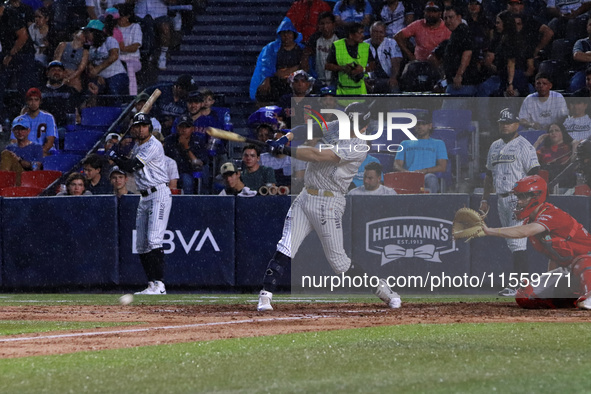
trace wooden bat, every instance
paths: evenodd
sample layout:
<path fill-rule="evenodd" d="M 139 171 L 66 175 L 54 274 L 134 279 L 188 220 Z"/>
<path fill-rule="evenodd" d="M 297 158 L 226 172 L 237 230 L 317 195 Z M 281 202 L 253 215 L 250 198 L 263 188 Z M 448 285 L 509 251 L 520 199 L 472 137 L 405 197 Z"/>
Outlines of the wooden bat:
<path fill-rule="evenodd" d="M 258 140 L 245 137 L 236 133 L 212 127 L 208 127 L 206 130 L 207 134 L 215 138 L 232 141 L 244 143 L 249 144 L 254 144 L 263 147 L 267 147 L 266 143 Z"/>
<path fill-rule="evenodd" d="M 161 94 L 161 92 L 159 89 L 155 89 L 155 91 L 154 91 L 146 102 L 141 109 L 140 112 L 148 114 L 152 107 L 155 102 Z"/>

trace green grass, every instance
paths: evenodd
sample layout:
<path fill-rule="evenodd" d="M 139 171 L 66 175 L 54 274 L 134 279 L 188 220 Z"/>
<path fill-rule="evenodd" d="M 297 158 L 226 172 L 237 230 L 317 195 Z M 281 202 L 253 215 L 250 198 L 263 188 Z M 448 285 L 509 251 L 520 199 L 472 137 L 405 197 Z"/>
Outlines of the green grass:
<path fill-rule="evenodd" d="M 261 392 L 340 393 L 361 392 L 448 393 L 533 392 L 540 393 L 571 392 L 589 392 L 591 377 L 587 344 L 591 342 L 591 331 L 586 324 L 546 323 L 406 325 L 225 340 L 80 353 L 55 356 L 0 360 L 2 391 L 8 393 L 123 392 L 162 393 L 218 392 L 254 393 Z"/>
<path fill-rule="evenodd" d="M 60 330 L 70 330 L 96 328 L 117 326 L 138 324 L 142 323 L 122 323 L 100 322 L 72 322 L 29 320 L 0 320 L 0 335 L 12 335 L 37 332 L 46 332 Z"/>

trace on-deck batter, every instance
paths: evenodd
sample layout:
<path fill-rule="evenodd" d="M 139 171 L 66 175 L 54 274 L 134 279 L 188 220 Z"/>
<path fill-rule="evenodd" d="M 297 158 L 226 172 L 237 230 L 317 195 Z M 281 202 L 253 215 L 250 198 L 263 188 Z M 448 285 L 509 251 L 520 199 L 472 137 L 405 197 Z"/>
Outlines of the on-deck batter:
<path fill-rule="evenodd" d="M 144 270 L 148 278 L 148 287 L 144 290 L 135 294 L 167 294 L 163 281 L 164 273 L 164 253 L 162 245 L 164 233 L 167 227 L 172 201 L 171 192 L 167 184 L 169 178 L 166 169 L 164 150 L 162 144 L 151 134 L 152 124 L 149 115 L 139 112 L 134 116 L 131 128 L 131 136 L 137 141 L 132 151 L 130 160 L 117 157 L 113 151 L 109 153 L 110 158 L 122 169 L 127 172 L 134 172 L 137 189 L 141 195 L 136 218 L 136 247 Z"/>
<path fill-rule="evenodd" d="M 284 225 L 282 237 L 277 246 L 277 251 L 269 263 L 263 281 L 263 288 L 259 295 L 258 311 L 273 311 L 271 303 L 272 295 L 276 288 L 278 279 L 282 276 L 285 269 L 307 235 L 313 230 L 317 233 L 321 241 L 325 255 L 335 273 L 345 273 L 350 276 L 363 275 L 358 268 L 353 266 L 343 247 L 342 217 L 345 209 L 346 200 L 344 196 L 361 163 L 365 160 L 367 153 L 365 149 L 352 149 L 356 145 L 365 145 L 365 141 L 356 137 L 352 129 L 349 139 L 339 140 L 339 122 L 330 122 L 323 137 L 326 144 L 333 147 L 320 149 L 309 147 L 294 149 L 285 146 L 288 140 L 287 136 L 275 141 L 269 142 L 274 154 L 289 154 L 293 157 L 308 162 L 304 180 L 305 187 L 295 200 L 287 214 Z M 368 107 L 359 103 L 352 103 L 345 110 L 352 124 L 354 117 L 358 116 L 359 132 L 365 133 L 371 117 Z M 392 308 L 400 308 L 400 297 L 387 286 L 384 280 L 381 280 L 375 294 Z"/>
<path fill-rule="evenodd" d="M 505 108 L 500 113 L 498 123 L 501 138 L 493 142 L 489 150 L 486 164 L 487 170 L 484 185 L 483 195 L 479 209 L 487 213 L 489 208 L 488 199 L 494 188 L 497 194 L 498 210 L 501 223 L 505 228 L 521 224 L 521 221 L 515 219 L 513 214 L 516 204 L 516 198 L 510 193 L 517 181 L 528 175 L 537 174 L 540 166 L 535 149 L 526 139 L 518 134 L 519 120 L 512 110 Z M 527 238 L 521 238 L 517 239 L 507 238 L 506 241 L 512 253 L 514 273 L 528 273 L 528 267 L 526 247 L 527 247 Z M 501 291 L 498 295 L 507 296 L 514 296 L 517 290 L 508 288 Z"/>

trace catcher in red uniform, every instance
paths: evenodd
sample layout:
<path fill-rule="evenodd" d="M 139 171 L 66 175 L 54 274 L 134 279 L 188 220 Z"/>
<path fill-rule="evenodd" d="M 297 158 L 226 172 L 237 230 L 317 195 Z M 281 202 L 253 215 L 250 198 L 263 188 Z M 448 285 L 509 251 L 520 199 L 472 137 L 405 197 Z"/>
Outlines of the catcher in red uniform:
<path fill-rule="evenodd" d="M 533 286 L 534 281 L 517 290 L 516 301 L 522 308 L 553 308 L 569 306 L 575 306 L 581 309 L 591 309 L 591 234 L 569 214 L 549 203 L 545 202 L 547 194 L 547 184 L 541 176 L 534 175 L 525 177 L 518 181 L 512 190 L 517 200 L 517 206 L 514 212 L 517 219 L 524 220 L 522 225 L 502 228 L 489 228 L 484 224 L 483 229 L 486 235 L 508 238 L 517 238 L 528 237 L 534 248 L 549 258 L 549 271 L 553 274 Z M 557 283 L 564 275 L 570 275 L 570 281 L 563 279 L 561 283 Z M 570 287 L 564 285 L 570 283 Z"/>

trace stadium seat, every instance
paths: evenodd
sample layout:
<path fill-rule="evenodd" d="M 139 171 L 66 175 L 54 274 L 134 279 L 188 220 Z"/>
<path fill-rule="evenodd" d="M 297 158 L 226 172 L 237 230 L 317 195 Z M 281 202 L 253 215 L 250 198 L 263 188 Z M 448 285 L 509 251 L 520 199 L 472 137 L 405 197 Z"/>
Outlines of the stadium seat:
<path fill-rule="evenodd" d="M 62 175 L 62 171 L 41 170 L 43 171 L 26 171 L 22 173 L 21 178 L 21 187 L 37 187 L 45 189 L 52 183 Z"/>
<path fill-rule="evenodd" d="M 432 116 L 432 124 L 433 128 L 452 128 L 460 132 L 469 132 L 473 131 L 472 122 L 472 111 L 464 109 L 442 109 L 438 110 L 434 110 Z"/>
<path fill-rule="evenodd" d="M 15 186 L 16 184 L 16 172 L 10 171 L 0 171 L 0 188 Z"/>
<path fill-rule="evenodd" d="M 424 186 L 424 182 L 425 174 L 413 172 L 390 172 L 384 174 L 384 186 L 392 188 L 399 194 L 418 194 L 425 193 Z"/>
<path fill-rule="evenodd" d="M 389 172 L 393 170 L 394 166 L 394 162 L 396 154 L 394 153 L 391 154 L 387 153 L 376 153 L 372 152 L 371 155 L 372 156 L 379 160 L 379 161 L 383 168 L 382 172 Z"/>
<path fill-rule="evenodd" d="M 591 190 L 588 185 L 584 184 L 580 185 L 575 186 L 575 188 L 574 195 L 591 196 Z"/>
<path fill-rule="evenodd" d="M 551 59 L 556 60 L 562 61 L 569 65 L 571 65 L 573 61 L 572 56 L 573 56 L 572 51 L 574 45 L 574 41 L 567 39 L 557 39 L 552 42 Z"/>
<path fill-rule="evenodd" d="M 541 135 L 545 133 L 545 131 L 543 130 L 522 130 L 518 133 L 522 136 L 527 140 L 533 145 Z"/>
<path fill-rule="evenodd" d="M 122 112 L 122 108 L 118 107 L 100 107 L 90 107 L 82 109 L 81 114 L 81 126 L 110 126 L 119 116 Z"/>
<path fill-rule="evenodd" d="M 432 139 L 439 139 L 443 141 L 446 147 L 449 160 L 448 167 L 453 166 L 451 169 L 453 177 L 455 177 L 456 181 L 461 178 L 461 165 L 465 162 L 462 158 L 467 158 L 468 147 L 468 143 L 467 139 L 459 137 L 461 133 L 453 129 L 434 129 L 431 135 Z"/>
<path fill-rule="evenodd" d="M 11 187 L 0 188 L 0 197 L 27 197 L 38 196 L 43 190 L 43 188 L 35 187 L 30 187 L 15 186 Z"/>
<path fill-rule="evenodd" d="M 65 134 L 64 145 L 64 151 L 74 153 L 85 154 L 94 147 L 97 141 L 101 140 L 104 134 L 103 132 L 99 131 L 76 131 L 74 132 L 70 132 Z"/>
<path fill-rule="evenodd" d="M 70 154 L 59 154 L 55 155 L 44 157 L 43 162 L 43 170 L 55 170 L 63 172 L 69 171 L 72 167 L 83 159 L 84 155 Z"/>

